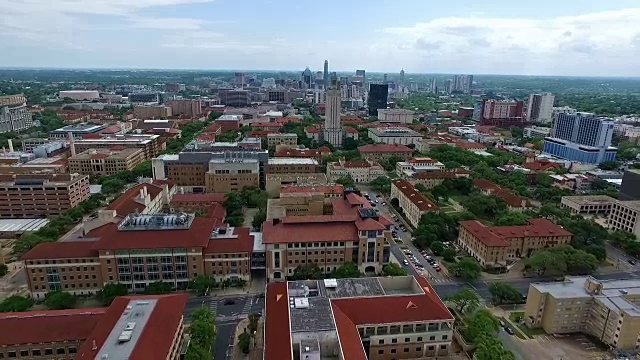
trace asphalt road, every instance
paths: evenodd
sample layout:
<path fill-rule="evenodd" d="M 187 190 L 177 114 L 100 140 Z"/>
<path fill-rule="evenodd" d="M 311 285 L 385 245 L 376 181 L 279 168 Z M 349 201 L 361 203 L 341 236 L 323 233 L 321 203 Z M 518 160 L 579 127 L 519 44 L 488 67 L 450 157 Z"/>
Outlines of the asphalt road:
<path fill-rule="evenodd" d="M 231 357 L 234 335 L 238 323 L 252 313 L 258 313 L 262 314 L 265 306 L 264 298 L 260 298 L 256 295 L 243 295 L 239 296 L 226 296 L 222 297 L 212 296 L 193 297 L 189 298 L 184 312 L 185 319 L 188 321 L 192 313 L 202 306 L 208 307 L 216 317 L 217 329 L 216 341 L 213 349 L 212 354 L 216 360 L 223 360 L 230 359 Z"/>

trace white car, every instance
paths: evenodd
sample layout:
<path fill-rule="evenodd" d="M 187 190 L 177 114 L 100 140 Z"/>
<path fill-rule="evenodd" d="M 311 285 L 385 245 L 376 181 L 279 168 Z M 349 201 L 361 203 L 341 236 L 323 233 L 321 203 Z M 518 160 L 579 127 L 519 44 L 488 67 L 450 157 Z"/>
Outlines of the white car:
<path fill-rule="evenodd" d="M 407 260 L 405 260 L 407 259 L 403 260 L 403 263 L 405 266 L 409 264 Z"/>
<path fill-rule="evenodd" d="M 434 262 L 432 265 L 433 268 L 436 268 L 440 266 L 438 264 Z"/>

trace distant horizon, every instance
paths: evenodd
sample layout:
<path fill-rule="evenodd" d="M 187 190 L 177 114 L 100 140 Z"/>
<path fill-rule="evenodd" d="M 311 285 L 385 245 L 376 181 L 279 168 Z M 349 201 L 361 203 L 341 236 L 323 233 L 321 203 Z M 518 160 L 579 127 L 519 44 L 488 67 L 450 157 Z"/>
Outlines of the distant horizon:
<path fill-rule="evenodd" d="M 305 70 L 279 70 L 257 69 L 216 69 L 194 68 L 147 68 L 125 67 L 118 68 L 102 67 L 30 67 L 4 66 L 0 66 L 0 71 L 34 71 L 45 70 L 68 71 L 131 71 L 184 72 L 227 72 L 231 73 L 235 72 L 250 73 L 300 73 Z M 489 73 L 479 74 L 459 72 L 453 73 L 447 73 L 427 72 L 423 73 L 409 72 L 405 71 L 405 75 L 436 75 L 441 76 L 466 75 L 479 76 L 528 77 L 553 78 L 583 78 L 587 79 L 591 78 L 602 79 L 635 79 L 640 80 L 640 76 L 606 75 L 547 75 L 525 74 L 507 74 Z M 399 76 L 399 72 L 368 71 L 365 68 L 366 74 L 395 75 Z M 329 71 L 341 74 L 346 74 L 353 73 L 354 77 L 356 69 L 348 71 L 344 70 L 335 70 Z M 322 70 L 311 70 L 315 73 Z"/>

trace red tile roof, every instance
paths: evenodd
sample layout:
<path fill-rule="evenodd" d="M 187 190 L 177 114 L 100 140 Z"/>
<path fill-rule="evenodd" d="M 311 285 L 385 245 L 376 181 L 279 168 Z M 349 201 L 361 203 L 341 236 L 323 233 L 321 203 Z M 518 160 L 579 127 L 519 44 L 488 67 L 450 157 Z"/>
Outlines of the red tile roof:
<path fill-rule="evenodd" d="M 125 216 L 136 211 L 140 213 L 145 210 L 146 206 L 140 202 L 140 190 L 146 189 L 147 192 L 150 196 L 151 200 L 155 199 L 158 195 L 162 193 L 163 189 L 162 187 L 149 183 L 139 184 L 131 188 L 106 207 L 107 210 L 115 210 L 117 215 L 121 216 Z"/>
<path fill-rule="evenodd" d="M 121 129 L 119 126 L 115 125 L 111 125 L 106 128 L 99 131 L 99 133 L 104 134 L 112 134 L 121 131 Z"/>
<path fill-rule="evenodd" d="M 473 179 L 473 185 L 483 190 L 490 191 L 494 191 L 500 189 L 500 187 L 494 183 L 485 179 Z"/>
<path fill-rule="evenodd" d="M 338 336 L 343 358 L 350 360 L 367 360 L 366 354 L 358 331 L 355 325 L 334 303 L 331 304 Z"/>
<path fill-rule="evenodd" d="M 222 224 L 226 216 L 226 210 L 222 204 L 220 203 L 212 203 L 207 212 L 207 217 L 210 218 L 215 219 L 217 222 L 216 226 Z"/>
<path fill-rule="evenodd" d="M 203 133 L 196 136 L 196 140 L 204 141 L 215 142 L 216 135 L 213 133 Z"/>
<path fill-rule="evenodd" d="M 210 240 L 204 252 L 209 254 L 216 253 L 250 253 L 253 251 L 254 239 L 250 233 L 248 228 L 234 228 L 234 234 L 238 237 L 218 238 L 214 238 Z"/>
<path fill-rule="evenodd" d="M 252 138 L 252 137 L 257 138 L 265 138 L 270 134 L 279 134 L 279 132 L 277 131 L 253 131 L 249 133 L 248 132 L 247 137 Z"/>
<path fill-rule="evenodd" d="M 135 330 L 141 332 L 128 358 L 130 360 L 164 359 L 168 357 L 175 336 L 182 322 L 184 309 L 189 295 L 183 294 L 117 297 L 93 330 L 86 333 L 87 340 L 79 350 L 76 359 L 93 359 L 97 357 L 98 353 L 131 300 L 157 299 L 157 301 L 149 318 L 143 328 Z M 93 350 L 93 340 L 97 346 L 97 350 Z"/>
<path fill-rule="evenodd" d="M 278 128 L 282 127 L 282 124 L 275 122 L 254 122 L 256 123 L 252 123 L 251 126 L 253 128 L 259 127 Z"/>
<path fill-rule="evenodd" d="M 21 258 L 23 260 L 54 259 L 79 258 L 98 257 L 98 252 L 92 248 L 95 244 L 95 241 L 63 241 L 61 242 L 50 242 L 40 243 L 24 254 Z"/>
<path fill-rule="evenodd" d="M 295 218 L 301 218 L 299 223 L 291 222 L 284 223 L 281 221 L 266 221 L 263 225 L 263 243 L 268 244 L 295 242 L 314 242 L 337 241 L 359 241 L 358 233 L 353 221 L 348 222 L 342 221 L 332 221 L 328 214 L 326 218 L 313 219 L 307 219 L 311 221 L 303 222 L 305 218 L 310 218 L 310 216 L 300 217 Z"/>
<path fill-rule="evenodd" d="M 381 231 L 385 230 L 385 226 L 383 225 L 379 222 L 371 218 L 367 218 L 365 219 L 356 221 L 355 224 L 358 231 Z"/>
<path fill-rule="evenodd" d="M 473 179 L 473 185 L 487 192 L 491 195 L 498 197 L 502 199 L 511 207 L 518 208 L 527 207 L 529 204 L 528 200 L 514 194 L 510 191 L 499 186 L 487 180 L 483 179 Z"/>
<path fill-rule="evenodd" d="M 313 126 L 309 126 L 305 127 L 305 132 L 308 133 L 319 133 L 320 131 L 319 129 Z"/>
<path fill-rule="evenodd" d="M 345 199 L 350 205 L 363 205 L 368 203 L 368 201 L 363 197 L 355 193 L 350 193 L 346 194 Z"/>
<path fill-rule="evenodd" d="M 279 117 L 275 118 L 275 121 L 281 124 L 285 124 L 289 122 L 298 123 L 300 123 L 300 118 L 294 117 Z"/>
<path fill-rule="evenodd" d="M 491 247 L 504 246 L 509 246 L 509 239 L 515 238 L 538 237 L 567 236 L 572 236 L 573 234 L 548 220 L 540 218 L 541 219 L 530 219 L 528 225 L 516 226 L 509 226 L 489 227 L 476 220 L 466 221 L 460 222 L 460 226 L 464 228 L 477 238 L 484 244 Z"/>
<path fill-rule="evenodd" d="M 265 318 L 272 319 L 271 321 L 265 321 L 264 338 L 264 360 L 293 360 L 292 348 L 292 344 L 290 332 L 290 322 L 287 282 L 273 282 L 267 284 L 265 298 Z"/>
<path fill-rule="evenodd" d="M 226 199 L 225 193 L 188 193 L 184 194 L 174 194 L 171 200 L 171 203 L 187 202 L 191 203 L 195 202 L 210 203 L 215 202 L 219 203 L 223 203 Z"/>
<path fill-rule="evenodd" d="M 556 163 L 546 160 L 534 160 L 536 161 L 526 162 L 521 166 L 534 171 L 547 171 L 553 169 L 560 169 L 560 165 Z"/>
<path fill-rule="evenodd" d="M 358 130 L 352 127 L 348 126 L 344 127 L 344 128 L 347 133 L 355 134 L 358 134 L 359 132 Z"/>
<path fill-rule="evenodd" d="M 392 181 L 392 185 L 396 188 L 412 203 L 421 211 L 438 211 L 439 207 L 416 189 L 410 182 L 404 179 L 396 179 Z"/>
<path fill-rule="evenodd" d="M 0 332 L 0 346 L 11 346 L 25 344 L 44 344 L 54 342 L 76 341 L 86 339 L 107 310 L 106 308 L 79 309 L 39 311 L 4 313 L 0 313 L 0 328 L 4 330 Z"/>
<path fill-rule="evenodd" d="M 396 153 L 397 152 L 413 152 L 413 150 L 405 145 L 397 144 L 368 144 L 363 146 L 358 147 L 358 151 L 362 153 L 363 152 L 367 153 L 372 152 Z"/>
<path fill-rule="evenodd" d="M 214 228 L 217 224 L 216 219 L 202 218 L 195 218 L 192 223 L 190 229 L 152 230 L 140 230 L 118 231 L 117 224 L 113 223 L 107 224 L 103 226 L 102 235 L 99 240 L 95 242 L 93 249 L 97 250 L 140 249 L 165 248 L 186 247 L 206 247 Z"/>

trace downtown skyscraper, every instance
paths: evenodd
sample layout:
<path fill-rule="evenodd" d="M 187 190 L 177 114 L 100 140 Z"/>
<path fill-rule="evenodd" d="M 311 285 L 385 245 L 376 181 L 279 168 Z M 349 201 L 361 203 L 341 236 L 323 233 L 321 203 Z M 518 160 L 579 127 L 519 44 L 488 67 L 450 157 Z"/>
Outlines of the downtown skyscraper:
<path fill-rule="evenodd" d="M 329 78 L 329 65 L 328 60 L 325 60 L 324 63 L 324 71 L 323 75 L 325 87 L 325 89 L 328 89 L 331 84 L 331 82 Z"/>

